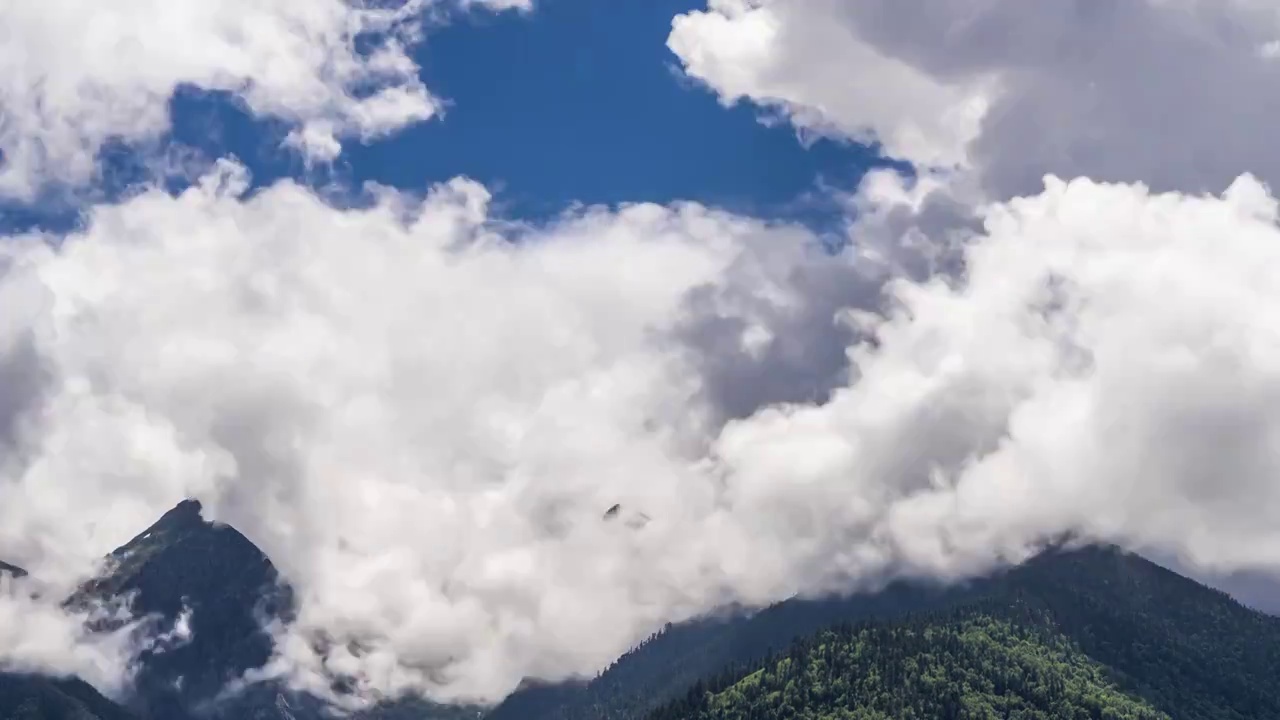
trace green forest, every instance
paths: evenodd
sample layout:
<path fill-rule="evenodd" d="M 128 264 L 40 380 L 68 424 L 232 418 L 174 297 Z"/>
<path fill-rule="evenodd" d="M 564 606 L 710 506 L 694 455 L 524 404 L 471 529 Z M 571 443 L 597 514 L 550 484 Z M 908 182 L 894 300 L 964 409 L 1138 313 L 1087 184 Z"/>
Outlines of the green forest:
<path fill-rule="evenodd" d="M 1022 624 L 976 609 L 955 615 L 924 617 L 890 625 L 846 626 L 829 630 L 794 645 L 784 654 L 740 678 L 733 674 L 695 685 L 686 698 L 650 715 L 650 720 L 768 720 L 792 718 L 799 720 L 981 720 L 1000 718 L 1019 720 L 1079 719 L 1144 720 L 1169 717 L 1142 699 L 1128 694 L 1115 683 L 1108 671 L 1041 619 L 1027 613 Z"/>
<path fill-rule="evenodd" d="M 759 662 L 733 668 L 694 684 L 684 696 L 650 713 L 647 720 L 725 720 L 1018 719 L 1140 719 L 1237 720 L 1280 717 L 1280 620 L 1247 609 L 1228 597 L 1133 556 L 1108 549 L 1092 548 L 1068 553 L 1053 553 L 983 585 L 980 592 L 947 608 L 916 613 L 897 620 L 842 625 L 813 634 Z"/>

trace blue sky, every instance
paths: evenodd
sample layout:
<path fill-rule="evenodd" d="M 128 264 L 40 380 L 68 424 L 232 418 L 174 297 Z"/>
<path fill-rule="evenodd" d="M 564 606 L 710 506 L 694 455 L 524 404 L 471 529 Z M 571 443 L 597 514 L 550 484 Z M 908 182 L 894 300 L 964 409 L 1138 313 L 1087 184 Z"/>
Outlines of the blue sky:
<path fill-rule="evenodd" d="M 841 215 L 820 189 L 823 184 L 850 189 L 867 167 L 878 162 L 874 150 L 823 139 L 806 148 L 788 125 L 765 126 L 752 106 L 722 107 L 712 93 L 682 77 L 665 43 L 673 15 L 699 7 L 697 0 L 544 0 L 534 14 L 477 14 L 433 31 L 416 55 L 428 87 L 450 104 L 444 117 L 413 126 L 390 138 L 367 145 L 351 142 L 329 176 L 358 183 L 369 179 L 403 188 L 420 188 L 461 174 L 480 180 L 495 192 L 500 213 L 534 221 L 557 213 L 573 203 L 694 200 L 753 215 L 800 220 L 814 226 L 831 226 Z M 306 175 L 296 156 L 278 146 L 287 128 L 248 116 L 225 97 L 191 89 L 173 99 L 173 140 L 204 150 L 211 158 L 232 153 L 251 168 L 257 184 Z M 70 219 L 58 204 L 47 199 L 35 207 L 11 208 L 0 225 L 63 225 Z M 129 152 L 116 151 L 104 162 L 108 192 L 139 178 Z"/>

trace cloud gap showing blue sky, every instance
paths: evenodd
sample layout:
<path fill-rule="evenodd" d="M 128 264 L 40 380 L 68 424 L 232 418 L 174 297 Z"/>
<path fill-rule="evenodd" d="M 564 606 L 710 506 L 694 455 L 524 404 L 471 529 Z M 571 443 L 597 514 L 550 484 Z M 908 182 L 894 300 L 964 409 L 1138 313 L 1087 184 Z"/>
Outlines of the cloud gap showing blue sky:
<path fill-rule="evenodd" d="M 573 205 L 694 200 L 737 212 L 802 222 L 829 232 L 838 232 L 846 209 L 831 196 L 851 189 L 866 170 L 878 166 L 910 167 L 881 158 L 874 147 L 823 136 L 802 144 L 785 120 L 764 124 L 762 111 L 744 102 L 726 109 L 711 94 L 682 76 L 677 59 L 664 45 L 674 15 L 697 8 L 691 0 L 624 0 L 607 6 L 587 0 L 546 0 L 531 14 L 451 13 L 447 23 L 430 23 L 430 36 L 413 54 L 429 87 L 446 103 L 443 117 L 409 126 L 382 140 L 348 142 L 335 162 L 309 167 L 283 143 L 290 129 L 283 121 L 254 117 L 233 94 L 185 85 L 170 101 L 171 131 L 142 149 L 117 142 L 102 151 L 96 197 L 115 200 L 148 177 L 155 146 L 179 148 L 205 159 L 234 156 L 250 171 L 254 190 L 286 177 L 317 185 L 333 184 L 354 190 L 368 180 L 403 189 L 418 189 L 462 175 L 481 181 L 494 192 L 497 212 L 531 221 L 548 220 Z M 0 228 L 68 228 L 75 216 L 75 203 L 50 197 L 35 203 L 5 203 L 0 209 Z M 185 176 L 163 178 L 170 190 L 182 187 Z"/>

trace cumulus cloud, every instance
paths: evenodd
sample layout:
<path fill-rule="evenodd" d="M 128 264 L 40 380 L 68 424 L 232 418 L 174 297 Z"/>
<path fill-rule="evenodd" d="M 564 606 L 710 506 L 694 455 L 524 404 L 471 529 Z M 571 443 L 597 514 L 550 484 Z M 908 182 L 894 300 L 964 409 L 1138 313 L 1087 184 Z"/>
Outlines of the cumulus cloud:
<path fill-rule="evenodd" d="M 60 597 L 58 587 L 43 583 L 30 576 L 19 578 L 0 572 L 0 649 L 0 671 L 80 677 L 103 691 L 113 694 L 120 692 L 131 676 L 137 640 L 134 631 L 136 627 L 118 607 L 102 605 L 78 610 L 70 610 L 50 601 L 51 596 Z M 92 623 L 118 619 L 113 631 L 94 631 L 90 629 Z"/>
<path fill-rule="evenodd" d="M 1266 568 L 1276 561 L 1273 414 L 1269 277 L 1280 268 L 1275 202 L 1259 182 L 1244 176 L 1221 198 L 1151 193 L 1142 186 L 1050 181 L 1044 193 L 987 208 L 982 233 L 964 249 L 964 282 L 903 276 L 892 282 L 889 309 L 848 319 L 869 341 L 853 347 L 856 376 L 826 403 L 774 406 L 719 429 L 680 331 L 701 292 L 739 298 L 725 283 L 769 241 L 803 245 L 804 234 L 689 205 L 587 211 L 542 228 L 512 227 L 488 218 L 484 188 L 457 180 L 420 199 L 382 190 L 368 209 L 337 209 L 288 182 L 247 198 L 240 168 L 229 165 L 177 198 L 157 191 L 95 211 L 86 229 L 53 247 L 35 238 L 9 244 L 0 292 L 19 312 L 6 335 L 18 363 L 37 359 L 47 380 L 21 413 L 0 506 L 7 544 L 29 548 L 37 563 L 97 553 L 96 540 L 67 519 L 68 496 L 93 513 L 114 504 L 143 516 L 186 494 L 201 498 L 212 517 L 234 523 L 270 554 L 300 593 L 299 620 L 281 633 L 275 670 L 318 692 L 335 676 L 353 676 L 364 696 L 419 691 L 444 700 L 495 700 L 525 677 L 555 678 L 592 671 L 653 626 L 734 602 L 756 604 L 908 574 L 959 577 L 1024 557 L 1048 538 L 1067 532 L 1174 552 L 1205 568 Z M 601 511 L 617 501 L 652 518 L 640 528 L 601 522 Z"/>
<path fill-rule="evenodd" d="M 495 701 L 527 677 L 555 679 L 594 671 L 656 627 L 733 603 L 759 605 L 792 596 L 868 587 L 898 574 L 958 578 L 1021 559 L 1063 533 L 1111 541 L 1223 573 L 1276 571 L 1280 556 L 1276 391 L 1280 241 L 1268 154 L 1255 152 L 1272 101 L 1275 15 L 1266 2 L 934 3 L 925 15 L 877 0 L 716 0 L 677 21 L 670 42 L 689 70 L 730 101 L 743 97 L 784 113 L 803 130 L 870 142 L 918 166 L 913 176 L 877 171 L 849 195 L 851 247 L 830 255 L 808 231 L 688 204 L 587 208 L 537 226 L 492 217 L 486 188 L 461 178 L 418 195 L 371 186 L 362 202 L 339 206 L 290 181 L 250 194 L 244 168 L 226 161 L 178 195 L 154 189 L 93 209 L 72 235 L 6 237 L 0 261 L 0 547 L 44 576 L 68 583 L 90 571 L 97 557 L 183 497 L 198 497 L 210 518 L 232 523 L 271 556 L 298 594 L 297 620 L 277 632 L 273 673 L 321 694 L 340 676 L 364 699 L 413 691 L 444 701 Z M 93 88 L 75 102 L 130 109 L 153 135 L 176 82 L 235 90 L 255 111 L 296 121 L 303 144 L 323 149 L 335 133 L 375 131 L 386 107 L 362 89 L 370 76 L 430 108 L 404 49 L 412 38 L 408 11 L 275 3 L 250 25 L 206 9 L 200 26 L 176 25 L 195 39 L 220 26 L 253 61 L 200 60 L 184 46 L 119 76 L 78 62 L 22 75 L 61 78 L 30 87 Z M 11 172 L 71 178 L 121 116 L 64 106 L 42 121 L 22 81 L 0 80 L 0 101 L 20 111 L 0 129 Z M 236 34 L 248 27 L 296 29 L 298 45 Z M 353 38 L 372 27 L 391 55 L 355 54 Z M 30 652 L 27 661 L 85 673 L 89 663 Z M 25 146 L 74 148 L 17 166 Z M 84 644 L 70 628 L 47 635 L 69 649 Z M 617 503 L 637 522 L 608 522 L 601 514 Z M 100 37 L 132 37 L 133 24 Z"/>
<path fill-rule="evenodd" d="M 169 128 L 169 99 L 181 85 L 232 93 L 252 114 L 283 120 L 297 127 L 288 141 L 315 159 L 330 159 L 339 152 L 342 137 L 373 139 L 437 114 L 441 105 L 422 83 L 410 51 L 420 38 L 422 14 L 447 5 L 436 0 L 401 0 L 387 4 L 345 0 L 231 0 L 213 3 L 196 0 L 133 0 L 85 5 L 74 0 L 53 0 L 37 3 L 6 3 L 0 9 L 0 165 L 0 196 L 30 199 L 50 182 L 82 184 L 95 174 L 97 153 L 109 139 L 135 143 L 156 139 Z M 530 0 L 468 0 L 462 6 L 495 9 L 530 9 Z"/>
<path fill-rule="evenodd" d="M 1275 200 L 1258 181 L 1245 175 L 1221 198 L 1151 193 L 1141 186 L 1049 179 L 1045 193 L 989 208 L 984 233 L 967 248 L 964 280 L 895 281 L 891 286 L 897 308 L 887 316 L 867 316 L 865 328 L 875 338 L 853 352 L 860 378 L 825 404 L 767 410 L 726 430 L 720 448 L 753 506 L 773 508 L 770 536 L 787 537 L 802 527 L 856 530 L 855 536 L 822 538 L 832 553 L 823 563 L 828 572 L 864 575 L 870 538 L 874 562 L 932 575 L 967 574 L 1022 555 L 1045 538 L 1068 532 L 1142 549 L 1163 548 L 1198 568 L 1277 568 L 1276 424 L 1271 407 L 1276 330 L 1268 307 L 1276 298 L 1266 277 L 1280 259 Z M 840 488 L 816 503 L 808 488 Z"/>
<path fill-rule="evenodd" d="M 0 296 L 11 310 L 1 344 L 5 361 L 45 380 L 17 401 L 0 496 L 0 542 L 35 567 L 79 569 L 180 497 L 198 497 L 211 517 L 230 522 L 263 548 L 298 591 L 299 621 L 282 638 L 280 660 L 296 678 L 319 689 L 333 673 L 359 675 L 371 692 L 429 691 L 442 698 L 496 700 L 526 677 L 591 672 L 661 622 L 712 608 L 722 592 L 705 557 L 683 550 L 711 494 L 700 470 L 712 414 L 676 330 L 689 314 L 689 292 L 715 283 L 754 245 L 797 242 L 805 233 L 690 205 L 589 209 L 540 228 L 490 220 L 485 189 L 464 179 L 444 184 L 422 198 L 374 188 L 368 208 L 335 208 L 300 186 L 285 182 L 246 198 L 243 169 L 227 164 L 178 197 L 155 191 L 93 210 L 83 231 L 64 238 L 18 237 L 5 244 Z M 654 517 L 642 536 L 600 518 L 614 502 Z M 321 635 L 359 642 L 364 654 L 351 656 L 344 641 L 316 657 L 311 640 Z"/>
<path fill-rule="evenodd" d="M 809 131 L 844 136 L 866 143 L 881 142 L 889 154 L 932 165 L 949 166 L 964 161 L 967 145 L 976 135 L 988 101 L 980 84 L 950 83 L 888 55 L 858 36 L 857 28 L 839 16 L 844 9 L 836 0 L 805 2 L 762 2 L 758 0 L 710 0 L 708 10 L 676 16 L 668 45 L 684 64 L 687 74 L 710 85 L 728 105 L 745 98 L 784 111 L 797 126 Z M 917 14 L 918 9 L 900 11 L 904 17 Z"/>
<path fill-rule="evenodd" d="M 983 208 L 981 231 L 962 248 L 964 276 L 898 274 L 879 312 L 845 313 L 854 370 L 826 402 L 781 403 L 724 423 L 684 331 L 718 301 L 733 303 L 760 247 L 806 247 L 807 234 L 691 205 L 590 209 L 537 228 L 489 218 L 484 188 L 460 179 L 420 197 L 374 188 L 368 207 L 339 209 L 291 182 L 246 197 L 243 169 L 229 164 L 177 197 L 155 190 L 94 211 L 84 230 L 51 244 L 39 237 L 7 243 L 0 295 L 15 311 L 2 336 L 7 361 L 38 364 L 44 381 L 19 410 L 0 494 L 0 538 L 38 568 L 98 554 L 107 533 L 136 530 L 75 522 L 76 514 L 150 517 L 181 496 L 199 497 L 212 518 L 234 523 L 273 558 L 299 594 L 297 622 L 277 629 L 277 657 L 266 671 L 323 694 L 334 677 L 351 678 L 361 699 L 411 692 L 451 701 L 496 701 L 527 677 L 555 679 L 593 671 L 654 627 L 734 603 L 758 605 L 792 596 L 870 586 L 898 574 L 961 577 L 1019 560 L 1064 532 L 1167 552 L 1203 568 L 1270 570 L 1280 557 L 1276 484 L 1275 352 L 1280 343 L 1270 279 L 1280 268 L 1276 202 L 1261 183 L 1245 175 L 1221 197 L 1154 193 L 1142 186 L 1048 179 L 1043 193 Z M 650 519 L 645 524 L 605 522 L 600 515 L 615 502 Z M 742 343 L 760 342 L 749 326 L 737 328 Z"/>
<path fill-rule="evenodd" d="M 1019 0 L 934 0 L 922 4 L 879 0 L 709 0 L 708 9 L 677 16 L 668 43 L 689 74 L 714 90 L 726 103 L 745 99 L 781 112 L 804 131 L 881 143 L 886 153 L 924 167 L 967 169 L 978 174 L 996 199 L 1037 190 L 1043 173 L 1115 181 L 1142 181 L 1159 190 L 1218 191 L 1246 170 L 1270 179 L 1280 176 L 1274 155 L 1263 143 L 1280 105 L 1280 69 L 1274 49 L 1280 34 L 1280 17 L 1272 3 L 1257 1 L 1154 0 L 1082 2 L 1027 2 Z"/>
<path fill-rule="evenodd" d="M 787 119 L 802 132 L 879 144 L 887 155 L 913 163 L 918 177 L 909 180 L 890 172 L 871 173 L 850 197 L 852 241 L 862 253 L 888 261 L 886 279 L 902 276 L 918 281 L 937 273 L 939 283 L 973 283 L 966 273 L 966 243 L 978 240 L 982 206 L 1040 192 L 1043 174 L 1141 183 L 1156 190 L 1218 191 L 1246 171 L 1272 181 L 1280 175 L 1263 140 L 1280 101 L 1275 49 L 1280 17 L 1272 3 L 1243 0 L 1215 4 L 1188 0 L 1074 3 L 939 0 L 920 6 L 874 0 L 709 0 L 706 10 L 676 16 L 668 43 L 687 71 L 728 103 L 748 101 Z M 854 362 L 846 375 L 858 378 L 862 366 Z M 864 302 L 858 308 L 877 312 L 881 306 Z"/>

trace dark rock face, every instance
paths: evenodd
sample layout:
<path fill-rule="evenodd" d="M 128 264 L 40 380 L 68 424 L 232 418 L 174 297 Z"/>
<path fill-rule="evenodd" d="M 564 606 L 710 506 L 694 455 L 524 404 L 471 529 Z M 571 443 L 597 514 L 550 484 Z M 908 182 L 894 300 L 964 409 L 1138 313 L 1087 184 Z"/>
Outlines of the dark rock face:
<path fill-rule="evenodd" d="M 205 522 L 197 502 L 187 500 L 168 512 L 144 532 L 111 554 L 107 572 L 82 588 L 72 603 L 91 597 L 132 597 L 132 608 L 137 615 L 154 615 L 161 627 L 171 626 L 185 615 L 189 618 L 190 639 L 178 638 L 144 655 L 131 705 L 144 716 L 177 720 L 203 714 L 224 715 L 216 699 L 229 682 L 266 663 L 272 651 L 271 639 L 262 627 L 264 619 L 278 617 L 287 611 L 288 597 L 270 560 L 233 527 Z M 225 711 L 231 713 L 238 700 L 231 699 Z M 269 700 L 274 712 L 274 691 Z"/>
<path fill-rule="evenodd" d="M 0 673 L 0 718 L 7 720 L 139 720 L 135 715 L 104 697 L 88 684 L 74 679 L 54 679 L 24 674 Z"/>
<path fill-rule="evenodd" d="M 8 576 L 18 578 L 24 577 L 28 574 L 25 570 L 19 567 L 0 561 L 0 576 Z"/>
<path fill-rule="evenodd" d="M 486 717 L 495 720 L 639 720 L 705 678 L 754 663 L 806 635 L 840 623 L 878 621 L 939 610 L 984 598 L 1017 598 L 1048 610 L 1068 626 L 1087 630 L 1072 641 L 1123 674 L 1140 677 L 1156 666 L 1188 669 L 1172 686 L 1229 709 L 1267 708 L 1267 713 L 1238 717 L 1272 717 L 1269 697 L 1259 688 L 1280 686 L 1270 668 L 1280 668 L 1280 620 L 1249 611 L 1225 596 L 1135 556 L 1109 548 L 1055 548 L 1021 567 L 959 587 L 899 584 L 872 595 L 811 601 L 791 600 L 751 615 L 672 626 L 627 654 L 590 683 L 531 688 L 518 693 Z M 71 606 L 97 598 L 130 598 L 136 614 L 154 616 L 159 628 L 170 627 L 186 614 L 191 635 L 144 653 L 134 692 L 119 706 L 79 681 L 0 672 L 0 720 L 317 720 L 330 716 L 322 702 L 271 683 L 257 684 L 230 698 L 223 695 L 228 683 L 263 665 L 272 654 L 271 640 L 261 625 L 268 618 L 287 620 L 292 612 L 292 598 L 269 559 L 236 529 L 204 521 L 197 502 L 180 503 L 135 539 L 111 554 L 106 572 L 67 601 Z M 354 720 L 412 720 L 476 718 L 482 714 L 477 708 L 442 708 L 415 699 L 383 704 Z M 1226 641 L 1237 655 L 1228 672 L 1220 662 L 1186 663 L 1187 648 L 1217 647 Z M 1161 657 L 1154 666 L 1145 655 L 1131 656 L 1111 638 L 1127 634 Z M 603 514 L 606 521 L 626 518 L 628 509 L 616 505 Z M 23 569 L 0 562 L 0 575 L 22 577 Z M 1154 698 L 1161 707 L 1170 707 L 1168 698 Z"/>
<path fill-rule="evenodd" d="M 185 613 L 189 614 L 190 640 L 161 647 L 143 656 L 135 690 L 128 703 L 131 709 L 150 720 L 317 720 L 330 717 L 327 706 L 316 698 L 289 691 L 277 682 L 254 684 L 231 696 L 224 693 L 229 683 L 264 665 L 272 654 L 272 642 L 262 624 L 269 619 L 287 621 L 293 613 L 292 595 L 268 557 L 233 527 L 206 522 L 196 501 L 184 501 L 146 530 L 110 555 L 107 573 L 83 587 L 71 603 L 94 597 L 131 597 L 135 615 L 156 615 L 158 628 L 168 628 Z M 357 720 L 423 719 L 477 715 L 473 710 L 463 716 L 414 699 L 385 704 L 360 716 Z"/>

